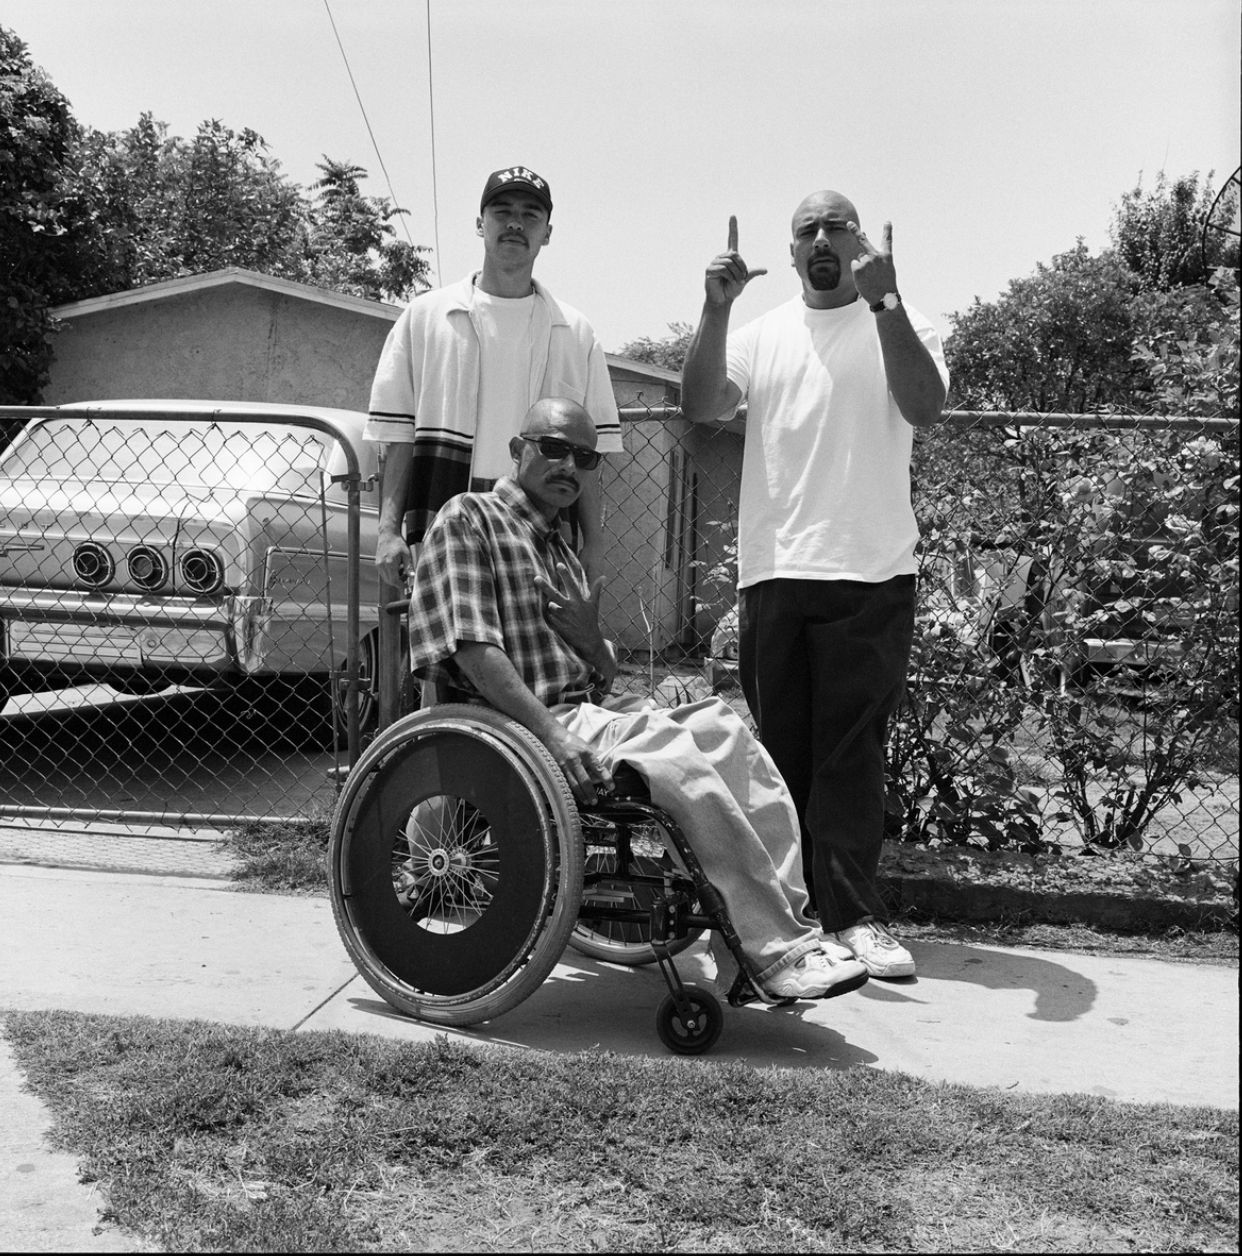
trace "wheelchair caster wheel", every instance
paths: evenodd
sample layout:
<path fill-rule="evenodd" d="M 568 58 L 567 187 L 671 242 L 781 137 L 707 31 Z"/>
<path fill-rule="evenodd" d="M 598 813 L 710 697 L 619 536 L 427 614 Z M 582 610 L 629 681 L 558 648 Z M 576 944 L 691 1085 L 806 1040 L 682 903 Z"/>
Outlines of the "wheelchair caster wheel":
<path fill-rule="evenodd" d="M 683 990 L 690 1011 L 684 1016 L 678 1012 L 677 1003 L 671 994 L 664 999 L 657 1013 L 657 1031 L 661 1040 L 669 1050 L 677 1054 L 694 1055 L 705 1053 L 715 1044 L 723 1028 L 723 1014 L 719 1003 L 710 993 L 689 985 Z"/>

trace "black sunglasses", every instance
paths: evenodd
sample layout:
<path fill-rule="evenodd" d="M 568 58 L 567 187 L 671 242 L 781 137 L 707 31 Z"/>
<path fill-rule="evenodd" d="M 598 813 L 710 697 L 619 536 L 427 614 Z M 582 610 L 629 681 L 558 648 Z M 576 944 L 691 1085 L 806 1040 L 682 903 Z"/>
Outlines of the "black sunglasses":
<path fill-rule="evenodd" d="M 574 463 L 577 468 L 587 470 L 597 468 L 603 456 L 598 452 L 551 436 L 521 436 L 522 440 L 536 445 L 543 456 L 551 461 L 560 461 L 568 454 L 572 453 Z"/>

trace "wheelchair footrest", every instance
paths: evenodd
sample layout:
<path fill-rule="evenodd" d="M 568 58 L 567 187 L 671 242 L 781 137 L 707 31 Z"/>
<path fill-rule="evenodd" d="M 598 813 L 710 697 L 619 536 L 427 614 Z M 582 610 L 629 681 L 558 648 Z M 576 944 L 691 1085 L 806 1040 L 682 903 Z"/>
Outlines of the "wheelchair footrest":
<path fill-rule="evenodd" d="M 730 1006 L 739 1007 L 755 1002 L 760 1002 L 770 1006 L 783 1007 L 798 1001 L 793 998 L 773 998 L 762 993 L 751 979 L 743 972 L 739 970 L 728 992 L 727 999 Z"/>

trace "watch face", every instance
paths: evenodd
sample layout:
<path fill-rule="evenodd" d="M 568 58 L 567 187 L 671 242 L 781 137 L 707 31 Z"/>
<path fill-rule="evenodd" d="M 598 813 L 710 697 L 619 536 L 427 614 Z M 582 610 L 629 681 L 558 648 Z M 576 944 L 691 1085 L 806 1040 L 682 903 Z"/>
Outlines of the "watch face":
<path fill-rule="evenodd" d="M 893 293 L 888 293 L 883 297 L 882 302 L 885 309 L 890 310 L 895 309 L 899 303 L 899 298 L 897 294 Z"/>

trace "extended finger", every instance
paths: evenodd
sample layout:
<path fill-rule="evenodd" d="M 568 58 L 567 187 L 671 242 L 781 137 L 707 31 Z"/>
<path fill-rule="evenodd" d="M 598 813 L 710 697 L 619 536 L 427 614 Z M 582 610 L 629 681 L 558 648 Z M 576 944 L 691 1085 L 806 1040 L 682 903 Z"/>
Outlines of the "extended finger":
<path fill-rule="evenodd" d="M 737 219 L 735 215 L 729 216 L 727 252 L 736 252 L 738 247 L 738 230 Z"/>
<path fill-rule="evenodd" d="M 892 225 L 891 221 L 885 221 L 882 234 L 882 238 L 881 251 L 885 254 L 891 256 L 892 250 Z"/>
<path fill-rule="evenodd" d="M 876 250 L 859 224 L 851 220 L 847 224 L 847 228 L 853 236 L 861 251 L 869 255 L 878 255 Z"/>
<path fill-rule="evenodd" d="M 588 591 L 564 562 L 557 562 L 557 571 L 561 578 L 561 589 L 571 590 L 580 598 L 586 597 Z"/>

